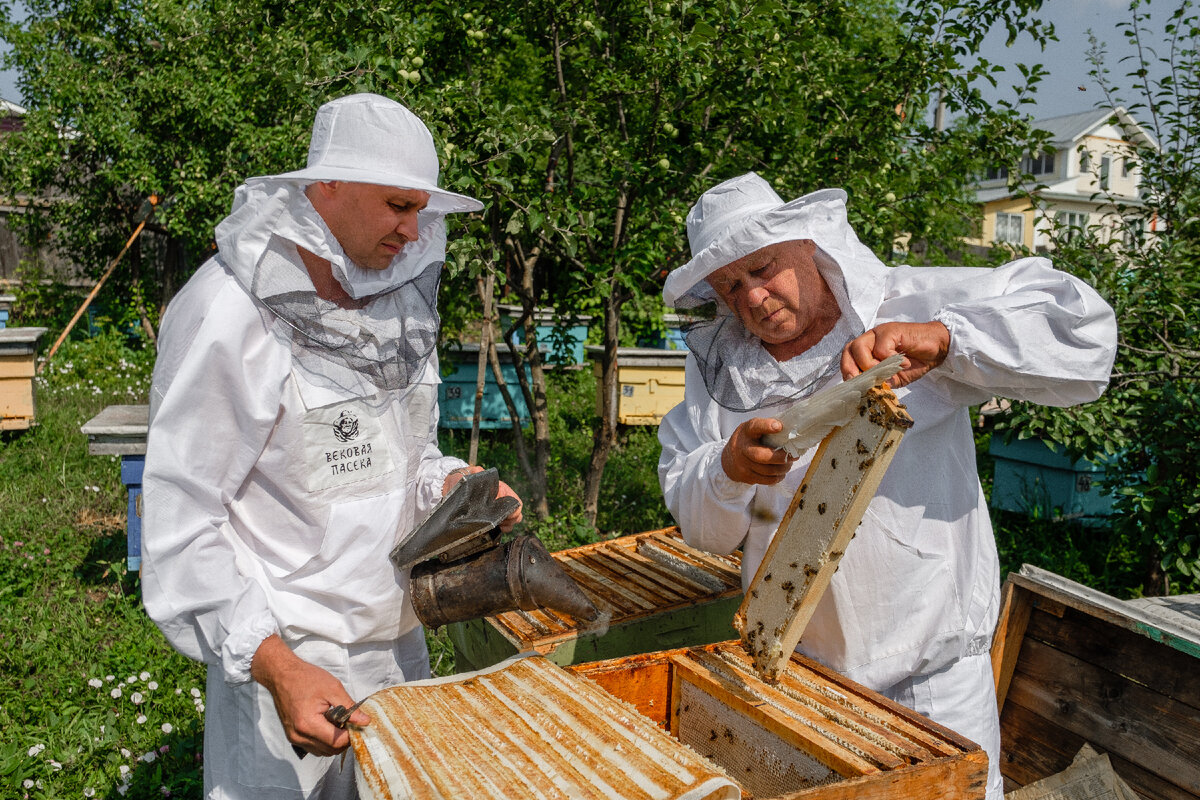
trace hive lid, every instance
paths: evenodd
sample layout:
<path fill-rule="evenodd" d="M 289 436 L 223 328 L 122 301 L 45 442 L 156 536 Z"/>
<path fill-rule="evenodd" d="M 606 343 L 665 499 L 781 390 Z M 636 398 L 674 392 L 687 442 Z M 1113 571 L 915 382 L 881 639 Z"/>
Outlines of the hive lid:
<path fill-rule="evenodd" d="M 753 579 L 733 622 L 754 662 L 757 670 L 766 680 L 774 681 L 786 664 L 833 575 L 905 432 L 914 422 L 886 383 L 868 390 L 857 413 L 849 422 L 831 431 L 820 444 L 792 500 Z"/>
<path fill-rule="evenodd" d="M 742 795 L 737 785 L 716 766 L 676 740 L 630 706 L 587 679 L 566 671 L 540 656 L 518 657 L 478 672 L 400 685 L 375 693 L 361 706 L 372 718 L 371 725 L 351 730 L 360 796 L 366 800 L 432 800 L 436 798 L 537 798 L 701 800 L 737 800 Z"/>

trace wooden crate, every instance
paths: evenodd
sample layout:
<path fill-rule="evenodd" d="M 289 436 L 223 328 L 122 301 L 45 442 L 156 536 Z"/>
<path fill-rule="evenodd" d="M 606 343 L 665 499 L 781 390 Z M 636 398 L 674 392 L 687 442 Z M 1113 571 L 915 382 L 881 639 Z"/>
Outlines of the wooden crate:
<path fill-rule="evenodd" d="M 0 329 L 0 430 L 24 430 L 32 426 L 36 419 L 36 393 L 35 380 L 36 350 L 38 341 L 47 328 L 6 328 Z"/>
<path fill-rule="evenodd" d="M 560 666 L 651 651 L 728 640 L 737 634 L 730 623 L 741 599 L 739 555 L 717 556 L 693 549 L 684 543 L 676 527 L 626 536 L 552 554 L 605 616 L 599 623 L 582 624 L 568 616 L 544 610 L 516 611 L 448 626 L 459 672 L 483 668 L 522 652 L 536 651 Z"/>
<path fill-rule="evenodd" d="M 1200 596 L 1155 602 L 1124 602 L 1028 564 L 1006 581 L 1001 616 L 992 652 L 1001 716 L 1002 750 L 1001 768 L 1007 791 L 1065 770 L 1085 742 L 1108 755 L 1115 771 L 1138 793 L 1149 800 L 1182 800 L 1200 797 Z"/>
<path fill-rule="evenodd" d="M 758 677 L 751 657 L 740 640 L 705 646 L 639 655 L 617 660 L 567 667 L 632 705 L 672 735 L 712 761 L 743 786 L 743 797 L 818 800 L 897 800 L 935 798 L 984 798 L 986 788 L 987 754 L 965 738 L 798 654 L 793 654 L 777 683 L 769 685 Z"/>

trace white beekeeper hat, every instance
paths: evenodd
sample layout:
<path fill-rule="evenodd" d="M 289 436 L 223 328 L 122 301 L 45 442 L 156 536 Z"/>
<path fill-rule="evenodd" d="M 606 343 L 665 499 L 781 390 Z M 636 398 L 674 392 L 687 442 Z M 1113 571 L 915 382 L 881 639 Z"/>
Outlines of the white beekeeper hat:
<path fill-rule="evenodd" d="M 662 294 L 667 306 L 694 305 L 713 300 L 715 295 L 703 281 L 715 271 L 767 245 L 797 239 L 812 239 L 827 250 L 830 237 L 844 231 L 853 237 L 846 222 L 846 193 L 838 189 L 821 190 L 788 202 L 783 201 L 766 180 L 751 172 L 724 182 L 706 191 L 688 213 L 686 223 L 692 259 L 668 275 Z M 679 302 L 689 295 L 688 301 Z"/>
<path fill-rule="evenodd" d="M 278 179 L 304 182 L 327 181 L 345 181 L 421 190 L 431 194 L 428 210 L 440 214 L 481 210 L 484 206 L 477 200 L 438 187 L 439 163 L 431 133 L 418 117 L 401 104 L 377 94 L 361 93 L 330 100 L 318 109 L 313 126 L 306 168 L 272 177 Z"/>

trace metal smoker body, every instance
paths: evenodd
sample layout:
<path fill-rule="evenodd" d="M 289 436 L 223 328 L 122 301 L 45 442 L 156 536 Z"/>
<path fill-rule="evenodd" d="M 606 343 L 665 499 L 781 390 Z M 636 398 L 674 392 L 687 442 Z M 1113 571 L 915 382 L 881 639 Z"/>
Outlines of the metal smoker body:
<path fill-rule="evenodd" d="M 410 570 L 410 589 L 417 616 L 426 627 L 434 627 L 515 610 L 554 609 L 588 622 L 597 619 L 600 613 L 573 580 L 561 568 L 535 536 L 524 535 L 503 543 L 498 525 L 518 508 L 519 501 L 512 497 L 496 497 L 500 480 L 495 468 L 467 475 L 441 500 L 412 535 L 393 550 L 389 557 L 400 571 Z"/>

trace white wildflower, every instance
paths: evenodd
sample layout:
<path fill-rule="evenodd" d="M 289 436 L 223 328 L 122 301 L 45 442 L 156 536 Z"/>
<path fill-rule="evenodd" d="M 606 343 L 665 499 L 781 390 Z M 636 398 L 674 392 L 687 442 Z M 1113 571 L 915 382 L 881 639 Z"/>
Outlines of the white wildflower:
<path fill-rule="evenodd" d="M 194 698 L 199 698 L 201 695 L 200 690 L 194 687 L 190 689 L 190 695 Z"/>
<path fill-rule="evenodd" d="M 131 769 L 128 765 L 123 764 L 119 765 L 118 769 L 120 776 L 124 778 L 126 776 L 130 773 Z"/>
<path fill-rule="evenodd" d="M 159 689 L 159 685 L 156 681 L 151 681 L 147 683 L 147 688 L 152 691 Z"/>
<path fill-rule="evenodd" d="M 39 754 L 45 749 L 46 745 L 41 743 L 31 746 L 27 752 L 28 757 L 35 757 Z"/>
<path fill-rule="evenodd" d="M 139 675 L 140 680 L 147 681 L 151 677 L 149 671 L 142 671 Z"/>
<path fill-rule="evenodd" d="M 141 725 L 147 721 L 147 717 L 144 715 L 139 715 L 136 719 L 137 724 Z"/>
<path fill-rule="evenodd" d="M 84 797 L 90 798 L 95 796 L 95 791 L 92 787 L 88 787 L 83 790 Z"/>
<path fill-rule="evenodd" d="M 139 692 L 134 691 L 130 696 L 130 700 L 134 705 L 143 703 L 143 695 Z"/>
<path fill-rule="evenodd" d="M 93 678 L 88 681 L 88 685 L 93 688 L 99 688 L 104 684 L 101 680 L 97 678 Z"/>
<path fill-rule="evenodd" d="M 170 734 L 173 730 L 173 726 L 169 723 L 164 723 L 161 727 L 162 733 Z"/>
<path fill-rule="evenodd" d="M 34 782 L 30 779 L 25 779 L 22 784 L 23 788 L 30 789 L 34 787 Z"/>
<path fill-rule="evenodd" d="M 145 753 L 139 757 L 139 761 L 140 760 L 146 763 L 151 763 L 156 760 L 157 756 L 157 752 L 152 750 Z"/>
<path fill-rule="evenodd" d="M 110 692 L 110 696 L 114 699 L 118 698 L 122 696 L 122 691 L 119 686 L 114 688 Z"/>

